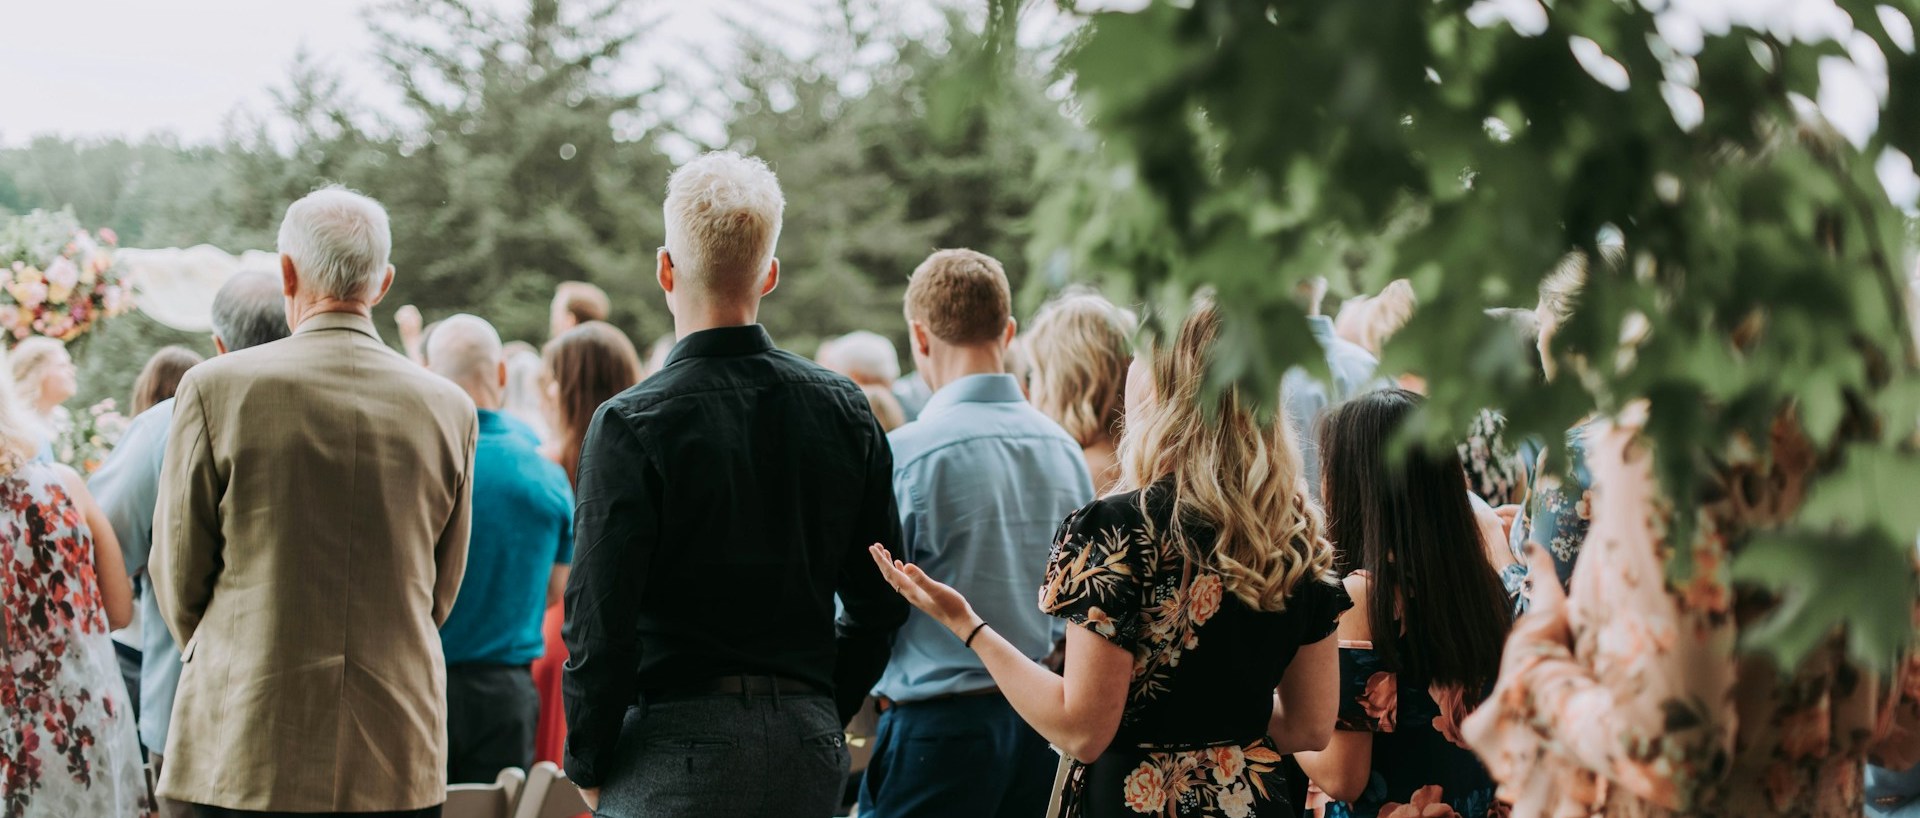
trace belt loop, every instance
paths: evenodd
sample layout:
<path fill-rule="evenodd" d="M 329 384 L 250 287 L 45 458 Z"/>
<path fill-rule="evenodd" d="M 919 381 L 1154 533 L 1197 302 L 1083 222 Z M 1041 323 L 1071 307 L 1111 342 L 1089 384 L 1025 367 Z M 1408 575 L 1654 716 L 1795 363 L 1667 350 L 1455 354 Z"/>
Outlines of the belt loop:
<path fill-rule="evenodd" d="M 749 709 L 751 704 L 751 677 L 743 675 L 739 677 L 741 694 L 741 702 L 743 709 Z"/>
<path fill-rule="evenodd" d="M 775 712 L 780 711 L 781 699 L 781 694 L 780 685 L 778 680 L 769 676 L 769 683 L 773 693 L 772 697 Z"/>

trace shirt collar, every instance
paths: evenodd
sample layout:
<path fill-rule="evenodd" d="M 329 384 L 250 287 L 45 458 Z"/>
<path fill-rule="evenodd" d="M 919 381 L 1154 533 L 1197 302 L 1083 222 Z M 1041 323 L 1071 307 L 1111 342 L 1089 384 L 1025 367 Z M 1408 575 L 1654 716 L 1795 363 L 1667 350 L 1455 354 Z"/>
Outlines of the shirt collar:
<path fill-rule="evenodd" d="M 481 431 L 486 432 L 504 431 L 510 428 L 505 418 L 499 411 L 481 408 L 476 408 L 478 424 Z"/>
<path fill-rule="evenodd" d="M 932 395 L 920 413 L 920 417 L 924 418 L 941 413 L 963 403 L 990 403 L 1023 402 L 1027 399 L 1020 388 L 1018 380 L 1010 374 L 988 373 L 965 376 L 944 386 Z"/>
<path fill-rule="evenodd" d="M 699 357 L 726 357 L 752 355 L 773 351 L 776 347 L 764 326 L 757 324 L 712 328 L 691 333 L 678 341 L 667 358 L 666 365 L 671 365 L 683 359 Z"/>
<path fill-rule="evenodd" d="M 319 331 L 341 329 L 357 331 L 379 341 L 380 337 L 370 317 L 348 312 L 325 312 L 310 317 L 299 326 L 294 334 L 302 334 Z"/>

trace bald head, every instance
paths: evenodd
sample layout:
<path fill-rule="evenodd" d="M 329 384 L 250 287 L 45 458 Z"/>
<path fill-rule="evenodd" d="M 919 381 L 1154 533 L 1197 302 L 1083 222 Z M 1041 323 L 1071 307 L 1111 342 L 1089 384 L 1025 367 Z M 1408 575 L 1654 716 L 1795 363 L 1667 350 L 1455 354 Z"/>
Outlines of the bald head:
<path fill-rule="evenodd" d="M 499 409 L 506 376 L 504 348 L 496 330 L 485 320 L 465 313 L 440 321 L 427 341 L 426 356 L 430 370 L 458 384 L 468 392 L 479 409 Z"/>

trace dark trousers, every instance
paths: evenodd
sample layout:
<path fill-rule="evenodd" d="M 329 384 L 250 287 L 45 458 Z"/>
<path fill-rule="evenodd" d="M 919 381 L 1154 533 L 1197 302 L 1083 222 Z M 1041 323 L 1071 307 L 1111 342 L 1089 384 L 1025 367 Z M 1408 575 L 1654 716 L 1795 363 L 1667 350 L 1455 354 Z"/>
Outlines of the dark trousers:
<path fill-rule="evenodd" d="M 835 813 L 850 760 L 834 701 L 821 695 L 718 694 L 642 702 L 626 712 L 612 765 L 601 788 L 598 815 L 602 818 L 684 818 L 707 816 L 734 818 L 827 818 Z"/>
<path fill-rule="evenodd" d="M 863 818 L 923 818 L 927 816 L 1034 818 L 1045 814 L 1059 757 L 1045 740 L 1022 720 L 1002 695 L 988 694 L 895 705 L 880 715 L 872 756 L 860 789 L 858 814 Z"/>
<path fill-rule="evenodd" d="M 448 783 L 492 783 L 501 771 L 508 768 L 530 769 L 533 763 L 535 726 L 538 718 L 539 700 L 528 665 L 455 664 L 447 666 Z"/>
<path fill-rule="evenodd" d="M 287 813 L 244 811 L 201 805 L 193 805 L 194 815 L 198 818 L 325 818 L 325 816 L 341 816 L 345 818 L 439 818 L 442 814 L 442 806 L 435 806 L 419 810 L 369 813 Z"/>

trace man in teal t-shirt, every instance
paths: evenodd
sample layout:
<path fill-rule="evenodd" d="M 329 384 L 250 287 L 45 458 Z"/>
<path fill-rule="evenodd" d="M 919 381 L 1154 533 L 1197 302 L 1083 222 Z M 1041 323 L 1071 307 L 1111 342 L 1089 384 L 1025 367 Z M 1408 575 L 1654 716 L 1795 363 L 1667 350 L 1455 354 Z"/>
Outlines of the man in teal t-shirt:
<path fill-rule="evenodd" d="M 539 441 L 529 427 L 498 411 L 507 374 L 501 340 L 487 321 L 461 314 L 441 322 L 429 340 L 425 356 L 431 370 L 465 388 L 477 406 L 479 434 L 475 455 L 471 534 L 465 575 L 455 605 L 440 631 L 447 671 L 448 783 L 488 783 L 507 767 L 531 767 L 539 703 L 530 664 L 543 654 L 542 617 L 547 606 L 561 596 L 572 555 L 573 496 L 563 469 L 538 454 Z"/>

